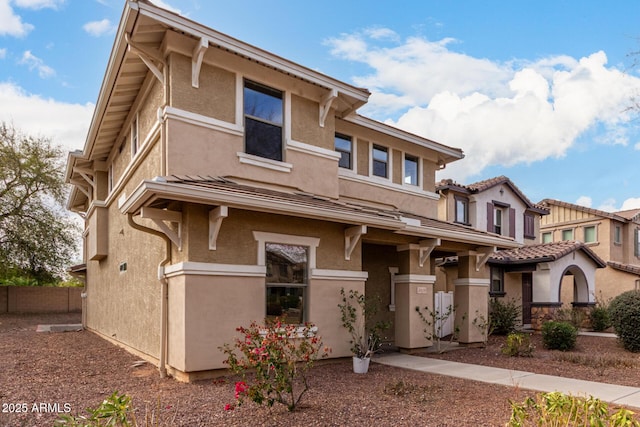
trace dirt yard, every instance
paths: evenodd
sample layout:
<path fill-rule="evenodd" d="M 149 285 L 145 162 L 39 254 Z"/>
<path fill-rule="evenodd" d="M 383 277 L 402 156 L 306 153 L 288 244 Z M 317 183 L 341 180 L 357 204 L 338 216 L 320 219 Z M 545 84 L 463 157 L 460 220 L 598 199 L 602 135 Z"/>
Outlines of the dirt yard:
<path fill-rule="evenodd" d="M 518 389 L 392 368 L 373 363 L 367 376 L 352 374 L 350 360 L 318 362 L 311 375 L 311 388 L 298 412 L 288 413 L 284 407 L 265 408 L 249 403 L 230 411 L 224 411 L 225 404 L 233 402 L 235 378 L 230 377 L 187 384 L 160 378 L 155 367 L 145 364 L 137 367 L 138 358 L 87 331 L 47 333 L 35 333 L 37 324 L 79 323 L 80 315 L 46 315 L 32 316 L 0 315 L 0 353 L 2 357 L 0 378 L 0 426 L 51 426 L 60 413 L 83 414 L 86 407 L 94 407 L 115 390 L 132 396 L 139 421 L 150 414 L 163 420 L 160 426 L 360 426 L 371 425 L 417 426 L 502 426 L 509 418 L 509 399 L 520 401 L 533 393 Z M 533 358 L 510 358 L 499 353 L 504 337 L 492 337 L 487 348 L 460 349 L 443 354 L 426 356 L 627 385 L 640 385 L 640 356 L 628 353 L 619 347 L 615 339 L 580 336 L 575 352 L 561 354 L 543 349 L 538 336 L 533 336 L 536 347 Z"/>

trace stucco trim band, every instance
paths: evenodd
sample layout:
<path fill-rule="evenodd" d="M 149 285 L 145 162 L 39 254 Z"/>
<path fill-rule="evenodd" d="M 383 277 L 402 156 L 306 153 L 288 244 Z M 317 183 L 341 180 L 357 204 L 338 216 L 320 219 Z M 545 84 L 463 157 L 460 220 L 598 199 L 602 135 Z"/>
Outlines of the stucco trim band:
<path fill-rule="evenodd" d="M 311 269 L 311 279 L 322 280 L 354 281 L 364 281 L 368 279 L 368 272 L 364 271 L 338 270 L 324 269 Z"/>
<path fill-rule="evenodd" d="M 430 200 L 438 200 L 441 198 L 438 194 L 428 191 L 423 190 L 416 186 L 411 186 L 393 183 L 391 180 L 381 179 L 377 179 L 370 177 L 361 176 L 353 173 L 353 171 L 339 169 L 338 174 L 339 178 L 349 181 L 363 183 L 381 188 L 390 189 L 415 196 L 423 197 Z"/>
<path fill-rule="evenodd" d="M 490 279 L 472 278 L 460 278 L 462 279 L 457 279 L 453 281 L 454 285 L 457 286 L 473 286 L 486 287 L 488 288 L 490 284 Z"/>
<path fill-rule="evenodd" d="M 182 262 L 170 265 L 165 268 L 165 273 L 168 278 L 185 275 L 227 276 L 246 277 L 266 277 L 266 266 L 247 265 L 225 264 L 194 262 Z"/>
<path fill-rule="evenodd" d="M 219 120 L 195 113 L 189 112 L 175 107 L 167 106 L 163 108 L 161 112 L 163 120 L 171 119 L 194 125 L 228 133 L 238 136 L 242 136 L 244 135 L 242 127 L 235 124 Z"/>
<path fill-rule="evenodd" d="M 401 283 L 424 284 L 434 284 L 436 280 L 436 275 L 429 275 L 407 274 L 403 274 L 401 275 L 394 275 L 394 282 L 397 284 Z"/>
<path fill-rule="evenodd" d="M 289 140 L 286 145 L 287 150 L 295 151 L 336 161 L 336 162 L 340 159 L 340 155 L 335 151 L 326 149 L 309 144 L 293 140 Z"/>

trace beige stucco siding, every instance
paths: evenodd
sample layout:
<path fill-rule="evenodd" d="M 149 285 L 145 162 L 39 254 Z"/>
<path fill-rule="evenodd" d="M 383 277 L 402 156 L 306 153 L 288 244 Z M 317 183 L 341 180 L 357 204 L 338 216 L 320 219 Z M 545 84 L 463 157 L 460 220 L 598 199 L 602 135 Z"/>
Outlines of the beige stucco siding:
<path fill-rule="evenodd" d="M 334 123 L 335 119 L 332 114 L 328 114 L 323 128 L 319 126 L 319 103 L 311 100 L 300 97 L 292 94 L 291 99 L 291 139 L 329 150 L 334 150 Z"/>

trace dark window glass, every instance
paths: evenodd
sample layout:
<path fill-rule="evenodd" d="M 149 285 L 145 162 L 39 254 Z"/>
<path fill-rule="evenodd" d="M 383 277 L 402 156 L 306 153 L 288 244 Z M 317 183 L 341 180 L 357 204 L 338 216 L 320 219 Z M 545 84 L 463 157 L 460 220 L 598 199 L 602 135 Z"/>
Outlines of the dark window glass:
<path fill-rule="evenodd" d="M 388 177 L 388 153 L 387 148 L 374 145 L 372 150 L 373 162 L 373 175 L 386 178 Z"/>
<path fill-rule="evenodd" d="M 460 197 L 455 197 L 455 221 L 459 223 L 468 224 L 468 200 Z"/>
<path fill-rule="evenodd" d="M 490 294 L 504 294 L 504 289 L 503 270 L 500 268 L 491 267 L 490 271 L 491 277 Z"/>
<path fill-rule="evenodd" d="M 266 243 L 266 267 L 267 273 L 266 282 L 267 286 L 266 301 L 267 317 L 285 317 L 286 323 L 303 323 L 305 319 L 304 309 L 306 298 L 306 288 L 308 281 L 308 248 L 303 246 Z"/>
<path fill-rule="evenodd" d="M 340 155 L 339 166 L 343 168 L 352 169 L 352 141 L 350 137 L 344 135 L 336 134 L 335 137 L 335 149 Z"/>
<path fill-rule="evenodd" d="M 283 161 L 283 135 L 282 131 L 283 117 L 283 110 L 282 93 L 273 89 L 251 82 L 246 81 L 244 89 L 245 140 L 245 147 L 246 153 L 279 161 Z"/>
<path fill-rule="evenodd" d="M 418 158 L 413 156 L 405 155 L 404 164 L 404 183 L 412 185 L 418 185 Z"/>

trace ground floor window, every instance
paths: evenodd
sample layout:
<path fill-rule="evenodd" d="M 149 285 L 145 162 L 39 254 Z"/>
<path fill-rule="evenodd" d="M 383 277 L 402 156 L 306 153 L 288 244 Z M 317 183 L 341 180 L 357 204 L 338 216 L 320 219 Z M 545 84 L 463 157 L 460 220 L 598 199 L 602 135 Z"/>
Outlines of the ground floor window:
<path fill-rule="evenodd" d="M 308 280 L 308 247 L 275 243 L 266 243 L 265 251 L 266 255 L 267 317 L 284 317 L 287 323 L 302 323 L 306 320 L 304 311 L 306 296 L 306 291 Z"/>
<path fill-rule="evenodd" d="M 490 289 L 490 296 L 505 296 L 504 285 L 504 273 L 502 268 L 491 267 L 490 272 L 491 276 Z"/>

